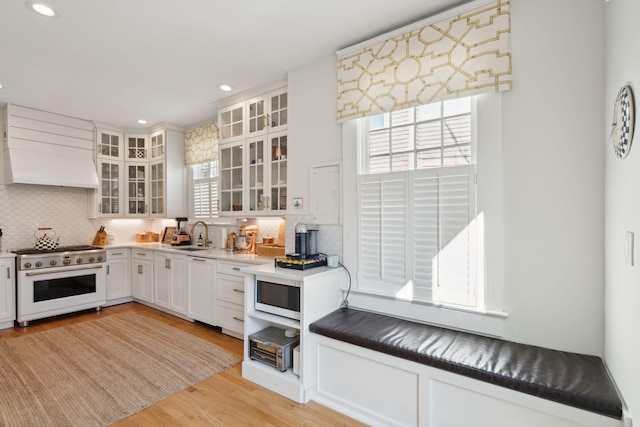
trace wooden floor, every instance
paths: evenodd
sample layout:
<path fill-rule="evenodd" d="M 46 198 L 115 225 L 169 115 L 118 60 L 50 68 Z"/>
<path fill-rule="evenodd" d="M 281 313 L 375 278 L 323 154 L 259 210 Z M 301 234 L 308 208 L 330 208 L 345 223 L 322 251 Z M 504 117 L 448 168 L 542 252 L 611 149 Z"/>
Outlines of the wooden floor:
<path fill-rule="evenodd" d="M 312 401 L 306 404 L 299 404 L 242 378 L 240 363 L 235 366 L 198 384 L 180 392 L 113 425 L 118 427 L 143 426 L 325 426 L 361 426 L 362 424 Z M 201 324 L 189 322 L 137 303 L 129 303 L 105 308 L 101 312 L 89 311 L 32 322 L 28 327 L 0 330 L 0 341 L 53 328 L 129 311 L 134 311 L 156 319 L 218 345 L 239 355 L 243 356 L 243 342 Z"/>

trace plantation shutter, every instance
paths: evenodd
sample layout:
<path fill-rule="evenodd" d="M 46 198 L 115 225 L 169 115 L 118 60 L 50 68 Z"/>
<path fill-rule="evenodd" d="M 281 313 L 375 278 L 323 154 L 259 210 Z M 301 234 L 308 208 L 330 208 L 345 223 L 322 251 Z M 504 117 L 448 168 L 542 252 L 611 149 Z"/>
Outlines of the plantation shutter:
<path fill-rule="evenodd" d="M 375 175 L 359 175 L 359 246 L 360 260 L 359 269 L 360 287 L 368 290 L 394 294 L 411 299 L 472 305 L 476 302 L 471 257 L 472 224 L 475 208 L 475 165 L 444 167 Z"/>
<path fill-rule="evenodd" d="M 193 192 L 194 198 L 194 218 L 209 218 L 217 216 L 218 212 L 217 206 L 218 194 L 218 177 L 213 178 L 194 179 L 194 188 Z"/>

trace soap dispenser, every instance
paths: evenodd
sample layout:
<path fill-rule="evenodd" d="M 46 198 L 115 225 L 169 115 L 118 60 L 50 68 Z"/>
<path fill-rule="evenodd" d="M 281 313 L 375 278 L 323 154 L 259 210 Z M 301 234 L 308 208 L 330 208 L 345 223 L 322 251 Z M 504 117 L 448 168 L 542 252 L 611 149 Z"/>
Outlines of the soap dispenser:
<path fill-rule="evenodd" d="M 197 241 L 197 246 L 202 247 L 204 244 L 203 238 L 201 233 L 200 233 L 198 238 Z"/>

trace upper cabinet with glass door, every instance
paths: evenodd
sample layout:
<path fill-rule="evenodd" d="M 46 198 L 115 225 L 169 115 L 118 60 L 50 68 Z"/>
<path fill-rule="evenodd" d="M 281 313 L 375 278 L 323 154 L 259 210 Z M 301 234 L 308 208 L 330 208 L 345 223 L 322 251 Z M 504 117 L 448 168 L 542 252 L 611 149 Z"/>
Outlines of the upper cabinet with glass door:
<path fill-rule="evenodd" d="M 123 215 L 122 206 L 123 198 L 124 164 L 124 153 L 123 144 L 124 138 L 122 133 L 106 130 L 98 129 L 96 137 L 97 145 L 97 166 L 100 183 L 96 196 L 97 202 L 97 216 L 102 217 L 120 217 Z"/>
<path fill-rule="evenodd" d="M 126 152 L 125 157 L 125 161 L 143 161 L 148 160 L 148 156 L 147 135 L 125 135 Z"/>
<path fill-rule="evenodd" d="M 165 148 L 166 142 L 165 131 L 163 130 L 150 134 L 150 159 L 155 160 L 164 158 L 165 154 Z"/>
<path fill-rule="evenodd" d="M 225 142 L 229 142 L 242 139 L 245 137 L 245 133 L 244 129 L 245 125 L 245 103 L 241 103 L 219 110 L 219 119 L 220 139 Z"/>

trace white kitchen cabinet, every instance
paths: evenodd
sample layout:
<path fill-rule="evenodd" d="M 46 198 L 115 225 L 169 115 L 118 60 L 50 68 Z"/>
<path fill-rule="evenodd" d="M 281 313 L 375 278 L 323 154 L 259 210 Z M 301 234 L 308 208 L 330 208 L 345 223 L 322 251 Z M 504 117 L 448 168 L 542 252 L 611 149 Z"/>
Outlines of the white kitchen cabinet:
<path fill-rule="evenodd" d="M 148 201 L 147 197 L 148 191 L 149 164 L 145 162 L 125 162 L 126 175 L 126 207 L 125 216 L 130 217 L 148 217 Z"/>
<path fill-rule="evenodd" d="M 4 328 L 13 327 L 13 323 L 16 317 L 15 308 L 15 264 L 15 258 L 0 258 L 0 328 Z"/>
<path fill-rule="evenodd" d="M 123 134 L 116 131 L 104 129 L 97 129 L 96 135 L 97 147 L 96 146 L 98 176 L 100 183 L 97 193 L 97 217 L 122 217 L 124 213 L 122 209 L 124 193 L 123 191 L 124 175 L 124 138 Z"/>
<path fill-rule="evenodd" d="M 241 139 L 245 137 L 245 133 L 244 129 L 245 125 L 245 103 L 243 102 L 219 110 L 218 121 L 220 132 L 220 136 L 221 142 L 229 142 Z"/>
<path fill-rule="evenodd" d="M 219 111 L 219 120 L 221 133 L 220 186 L 219 195 L 221 215 L 281 215 L 287 210 L 287 148 L 288 96 L 286 87 Z"/>
<path fill-rule="evenodd" d="M 132 293 L 134 298 L 142 302 L 153 303 L 154 285 L 154 252 L 149 250 L 133 249 L 132 252 Z"/>
<path fill-rule="evenodd" d="M 278 269 L 271 265 L 264 264 L 245 268 L 245 325 L 244 340 L 249 343 L 249 336 L 269 327 L 276 327 L 283 330 L 290 329 L 297 330 L 300 339 L 299 348 L 299 376 L 293 373 L 293 368 L 282 372 L 261 362 L 250 359 L 249 346 L 245 345 L 244 360 L 242 364 L 242 373 L 243 377 L 299 403 L 305 403 L 310 400 L 315 385 L 317 355 L 313 337 L 309 330 L 309 325 L 313 322 L 335 310 L 340 306 L 342 295 L 341 290 L 348 282 L 344 270 L 324 267 L 316 268 L 305 271 Z M 255 308 L 255 289 L 257 280 L 292 286 L 300 286 L 300 319 L 298 320 L 263 312 Z"/>
<path fill-rule="evenodd" d="M 181 255 L 155 251 L 154 266 L 155 271 L 154 280 L 154 304 L 168 309 L 177 313 L 183 314 L 187 314 L 187 256 Z"/>
<path fill-rule="evenodd" d="M 104 217 L 165 218 L 186 216 L 187 212 L 186 169 L 184 165 L 184 134 L 181 128 L 163 123 L 150 129 L 150 134 L 124 134 L 109 130 L 97 130 L 97 169 L 101 181 L 98 192 L 90 199 L 92 216 Z M 93 211 L 93 206 L 97 207 L 97 212 Z M 95 206 L 93 198 L 97 198 Z"/>
<path fill-rule="evenodd" d="M 149 214 L 151 217 L 168 218 L 183 217 L 187 216 L 187 203 L 186 172 L 184 156 L 184 133 L 182 129 L 163 123 L 160 128 L 155 128 L 151 135 L 150 184 L 149 194 L 150 210 Z"/>
<path fill-rule="evenodd" d="M 149 159 L 148 139 L 146 134 L 126 134 L 125 137 L 126 150 L 125 153 L 125 161 L 145 161 Z"/>
<path fill-rule="evenodd" d="M 187 256 L 187 316 L 194 319 L 210 325 L 216 325 L 215 311 L 216 259 L 201 258 L 196 256 Z"/>
<path fill-rule="evenodd" d="M 245 295 L 244 280 L 244 274 L 240 272 L 241 268 L 248 266 L 242 263 L 223 260 L 217 260 L 217 267 L 216 305 L 217 321 L 217 326 L 222 327 L 222 332 L 240 339 L 243 339 L 244 327 L 244 299 Z"/>
<path fill-rule="evenodd" d="M 111 305 L 130 300 L 132 296 L 131 275 L 131 250 L 127 248 L 119 249 L 107 249 L 106 276 L 106 295 L 107 305 Z"/>
<path fill-rule="evenodd" d="M 243 194 L 243 180 L 244 170 L 243 166 L 244 160 L 244 142 L 240 142 L 221 147 L 220 152 L 221 157 L 220 162 L 220 192 L 219 196 L 221 213 L 233 213 L 240 214 L 244 211 Z"/>

